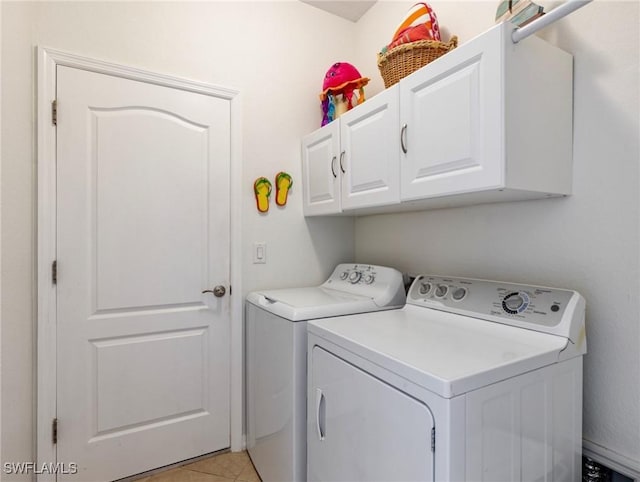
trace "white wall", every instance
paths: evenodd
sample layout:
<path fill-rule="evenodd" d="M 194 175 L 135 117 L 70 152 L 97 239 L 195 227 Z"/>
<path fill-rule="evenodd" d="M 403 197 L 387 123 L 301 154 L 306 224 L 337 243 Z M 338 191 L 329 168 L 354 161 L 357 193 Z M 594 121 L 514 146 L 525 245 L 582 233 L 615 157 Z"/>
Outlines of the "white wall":
<path fill-rule="evenodd" d="M 2 210 L 2 178 L 1 174 L 2 166 L 2 157 L 1 153 L 2 149 L 2 118 L 1 114 L 2 108 L 2 79 L 0 75 L 0 213 Z M 0 8 L 0 67 L 2 64 L 2 53 L 1 55 L 2 47 L 2 8 Z M 2 219 L 0 214 L 0 272 L 2 272 Z M 2 433 L 2 400 L 0 395 L 0 434 Z M 1 352 L 1 345 L 2 337 L 1 339 L 2 323 L 2 311 L 0 308 L 0 354 Z M 2 385 L 2 358 L 0 355 L 0 388 Z M 2 439 L 0 435 L 0 461 L 2 460 Z M 0 275 L 0 301 L 2 298 L 2 281 Z M 0 480 L 3 478 L 0 474 Z"/>
<path fill-rule="evenodd" d="M 356 220 L 356 259 L 360 262 L 387 264 L 405 271 L 481 277 L 570 288 L 580 291 L 587 299 L 588 354 L 585 360 L 584 393 L 584 439 L 614 452 L 609 455 L 640 470 L 640 394 L 639 179 L 639 2 L 595 2 L 541 32 L 543 37 L 574 55 L 574 195 L 565 199 L 487 205 L 412 213 L 363 217 Z M 378 2 L 357 24 L 358 65 L 364 70 L 375 68 L 375 50 L 388 42 L 398 21 L 412 2 Z M 464 42 L 491 27 L 497 2 L 433 2 L 441 26 Z M 384 87 L 378 74 L 368 94 Z"/>
<path fill-rule="evenodd" d="M 0 395 L 2 407 L 2 462 L 32 460 L 32 449 L 35 442 L 31 435 L 34 429 L 33 393 L 34 373 L 34 305 L 35 219 L 33 211 L 35 205 L 33 140 L 32 133 L 34 126 L 32 97 L 33 89 L 31 80 L 33 59 L 31 54 L 18 56 L 9 62 L 11 55 L 9 51 L 10 42 L 15 42 L 12 47 L 30 49 L 30 45 L 23 42 L 24 38 L 29 36 L 31 29 L 29 22 L 33 10 L 26 4 L 14 15 L 9 15 L 6 8 L 9 4 L 3 3 L 2 8 L 2 152 L 1 206 L 2 232 L 2 289 L 0 304 L 2 314 L 1 377 Z"/>
<path fill-rule="evenodd" d="M 321 119 L 318 96 L 326 69 L 337 60 L 353 61 L 353 24 L 299 2 L 235 2 L 36 2 L 2 2 L 2 227 L 2 380 L 2 461 L 30 461 L 34 457 L 35 257 L 35 155 L 34 146 L 35 112 L 35 46 L 42 45 L 158 72 L 240 89 L 242 97 L 243 196 L 232 201 L 243 205 L 243 294 L 256 288 L 320 283 L 338 262 L 351 261 L 354 255 L 352 219 L 305 220 L 301 212 L 300 136 L 318 127 Z M 295 182 L 286 207 L 278 208 L 273 201 L 268 215 L 257 214 L 252 187 L 254 178 L 264 175 L 272 179 L 280 169 L 291 173 Z M 252 265 L 250 247 L 255 240 L 268 242 L 268 264 Z"/>

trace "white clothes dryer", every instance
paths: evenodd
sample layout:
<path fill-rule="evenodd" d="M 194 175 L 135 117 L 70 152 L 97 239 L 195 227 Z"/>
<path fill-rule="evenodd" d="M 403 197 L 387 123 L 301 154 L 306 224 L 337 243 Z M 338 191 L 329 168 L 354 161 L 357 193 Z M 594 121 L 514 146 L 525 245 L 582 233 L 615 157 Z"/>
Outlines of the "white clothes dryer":
<path fill-rule="evenodd" d="M 311 321 L 308 327 L 308 481 L 407 481 L 573 481 L 581 479 L 582 357 L 586 352 L 584 298 L 574 291 L 481 280 L 420 275 L 411 286 L 404 309 Z"/>
<path fill-rule="evenodd" d="M 402 308 L 406 298 L 402 274 L 393 268 L 359 264 L 339 264 L 322 286 L 261 291 L 248 294 L 245 314 L 246 324 L 246 366 L 247 414 L 246 423 L 248 452 L 263 482 L 303 482 L 306 478 L 306 374 L 307 320 Z"/>

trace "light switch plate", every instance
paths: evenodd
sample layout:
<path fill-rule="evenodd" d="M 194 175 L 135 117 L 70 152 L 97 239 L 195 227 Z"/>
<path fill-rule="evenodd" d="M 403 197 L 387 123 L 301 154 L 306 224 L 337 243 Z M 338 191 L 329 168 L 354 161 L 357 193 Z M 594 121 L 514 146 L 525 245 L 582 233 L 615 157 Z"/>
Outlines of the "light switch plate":
<path fill-rule="evenodd" d="M 253 245 L 253 264 L 266 264 L 266 242 L 254 242 Z"/>

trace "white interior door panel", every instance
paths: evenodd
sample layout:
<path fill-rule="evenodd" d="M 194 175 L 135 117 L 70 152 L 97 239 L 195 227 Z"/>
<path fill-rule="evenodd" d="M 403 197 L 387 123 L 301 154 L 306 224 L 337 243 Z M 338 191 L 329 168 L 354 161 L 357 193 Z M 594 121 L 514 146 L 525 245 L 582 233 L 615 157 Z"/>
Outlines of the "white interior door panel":
<path fill-rule="evenodd" d="M 80 471 L 75 480 L 113 480 L 206 453 L 229 447 L 229 296 L 218 298 L 202 290 L 229 283 L 229 201 L 230 101 L 211 96 L 67 67 L 57 66 L 58 125 L 57 130 L 57 258 L 59 267 L 57 293 L 57 414 L 59 422 L 58 461 L 77 462 Z"/>

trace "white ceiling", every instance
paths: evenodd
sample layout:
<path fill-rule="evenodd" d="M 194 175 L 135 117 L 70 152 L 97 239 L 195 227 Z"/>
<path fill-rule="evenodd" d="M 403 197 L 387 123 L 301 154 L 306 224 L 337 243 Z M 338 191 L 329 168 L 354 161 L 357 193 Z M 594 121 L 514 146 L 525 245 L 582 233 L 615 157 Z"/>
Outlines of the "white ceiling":
<path fill-rule="evenodd" d="M 368 1 L 366 0 L 360 0 L 350 1 L 346 0 L 342 1 L 320 0 L 300 0 L 300 1 L 341 17 L 354 22 L 358 21 L 360 18 L 377 0 Z"/>

